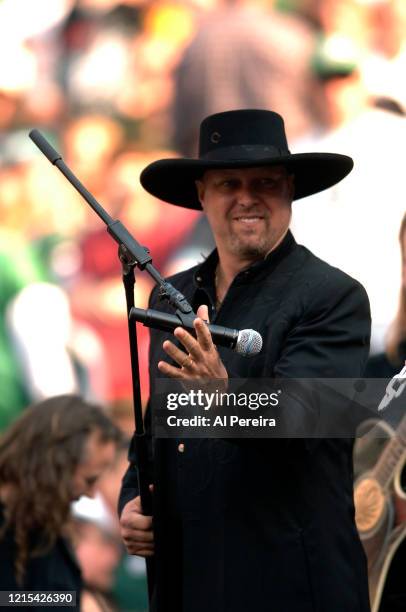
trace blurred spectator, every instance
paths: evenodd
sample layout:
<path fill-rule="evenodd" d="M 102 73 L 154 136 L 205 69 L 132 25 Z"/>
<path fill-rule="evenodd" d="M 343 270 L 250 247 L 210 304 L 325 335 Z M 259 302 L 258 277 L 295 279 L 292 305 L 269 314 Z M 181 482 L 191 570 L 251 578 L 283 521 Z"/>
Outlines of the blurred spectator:
<path fill-rule="evenodd" d="M 69 222 L 63 222 L 63 197 L 59 198 L 60 216 L 51 213 L 57 198 L 54 193 L 48 202 L 45 191 L 37 198 L 43 184 L 41 179 L 37 183 L 39 169 L 36 164 L 25 162 L 10 164 L 0 170 L 0 210 L 3 228 L 0 247 L 3 264 L 0 274 L 4 283 L 1 303 L 3 331 L 9 347 L 5 355 L 14 355 L 15 373 L 24 372 L 25 406 L 28 399 L 35 400 L 51 395 L 78 390 L 79 386 L 75 380 L 74 367 L 67 351 L 70 333 L 70 311 L 66 294 L 54 282 L 61 282 L 67 271 L 66 261 L 62 266 L 62 257 L 54 257 L 57 247 L 61 242 L 60 229 L 63 225 L 66 232 L 75 225 L 75 206 L 71 204 L 72 215 Z M 21 403 L 9 402 L 7 410 L 17 410 Z M 55 372 L 57 365 L 61 366 L 59 372 Z"/>
<path fill-rule="evenodd" d="M 369 0 L 369 21 L 371 32 L 371 50 L 362 67 L 364 80 L 368 89 L 380 106 L 387 107 L 402 114 L 406 114 L 406 87 L 404 79 L 399 76 L 406 72 L 406 3 L 402 0 Z"/>
<path fill-rule="evenodd" d="M 181 3 L 172 0 L 155 0 L 147 5 L 142 17 L 142 32 L 133 40 L 132 55 L 132 70 L 137 79 L 131 92 L 127 88 L 127 95 L 120 98 L 120 110 L 134 118 L 147 119 L 147 129 L 142 129 L 141 139 L 156 147 L 168 145 L 167 139 L 162 140 L 163 135 L 159 133 L 164 127 L 164 133 L 167 138 L 168 126 L 165 114 L 168 110 L 173 93 L 172 71 L 177 63 L 184 48 L 191 38 L 195 30 L 194 13 L 186 2 Z"/>
<path fill-rule="evenodd" d="M 8 305 L 6 319 L 10 338 L 19 360 L 20 369 L 24 372 L 26 390 L 32 400 L 37 400 L 61 393 L 71 393 L 81 391 L 88 391 L 88 377 L 85 368 L 87 364 L 75 345 L 75 331 L 68 298 L 63 289 L 54 284 L 43 282 L 36 282 L 29 285 L 20 291 Z M 89 347 L 85 355 L 89 354 Z M 88 341 L 92 340 L 88 335 Z"/>
<path fill-rule="evenodd" d="M 73 112 L 96 111 L 110 113 L 116 108 L 116 103 L 122 92 L 127 87 L 126 80 L 130 78 L 129 69 L 130 49 L 133 37 L 138 31 L 138 10 L 127 3 L 115 1 L 88 1 L 78 1 L 65 26 L 63 36 L 64 47 L 62 80 L 69 95 L 69 101 Z"/>
<path fill-rule="evenodd" d="M 128 450 L 130 435 L 123 440 L 119 448 L 114 462 L 109 467 L 100 479 L 98 485 L 98 491 L 103 501 L 105 513 L 110 516 L 110 522 L 114 525 L 119 532 L 119 523 L 117 513 L 117 507 L 121 484 L 122 479 L 128 467 Z"/>
<path fill-rule="evenodd" d="M 399 276 L 399 257 L 393 237 L 397 232 L 405 210 L 406 190 L 404 181 L 403 146 L 406 135 L 406 119 L 394 113 L 372 106 L 359 69 L 357 51 L 351 58 L 347 53 L 342 58 L 335 45 L 330 46 L 328 38 L 315 64 L 323 83 L 329 126 L 322 133 L 296 143 L 295 152 L 312 150 L 317 151 L 329 150 L 350 155 L 354 159 L 355 168 L 348 180 L 338 184 L 327 192 L 316 195 L 308 202 L 296 201 L 292 227 L 296 239 L 312 249 L 316 255 L 337 266 L 360 281 L 366 288 L 371 302 L 372 324 L 371 352 L 382 350 L 384 334 L 392 317 L 391 306 L 396 300 L 396 289 Z"/>
<path fill-rule="evenodd" d="M 327 37 L 335 36 L 339 40 L 348 40 L 361 49 L 366 49 L 368 46 L 370 35 L 368 19 L 368 0 L 314 0 L 313 7 L 317 20 L 321 27 L 321 32 Z"/>
<path fill-rule="evenodd" d="M 17 113 L 18 105 L 19 100 L 18 95 L 7 92 L 4 87 L 3 88 L 0 83 L 0 129 L 1 131 L 8 128 L 12 123 L 15 118 Z"/>
<path fill-rule="evenodd" d="M 402 268 L 400 296 L 397 314 L 390 328 L 386 340 L 385 351 L 371 357 L 367 364 L 365 375 L 367 377 L 374 377 L 391 378 L 401 370 L 406 365 L 406 214 L 403 218 L 400 229 L 399 238 L 400 243 Z"/>
<path fill-rule="evenodd" d="M 123 554 L 115 574 L 115 579 L 112 590 L 113 596 L 120 609 L 129 612 L 147 612 L 148 608 L 148 598 L 147 591 L 145 561 L 139 557 L 127 554 L 123 549 Z M 106 508 L 114 518 L 117 528 L 119 529 L 117 509 L 118 501 L 122 478 L 128 466 L 128 442 L 125 442 L 120 448 L 116 461 L 104 475 L 99 482 L 99 491 Z M 134 428 L 134 425 L 131 431 L 131 436 Z"/>
<path fill-rule="evenodd" d="M 83 495 L 93 495 L 98 478 L 114 459 L 121 433 L 99 407 L 87 403 L 77 396 L 66 395 L 51 398 L 29 408 L 0 439 L 0 546 L 1 566 L 0 585 L 2 590 L 75 590 L 77 595 L 77 604 L 75 609 L 79 609 L 82 578 L 68 541 L 71 502 Z"/>
<path fill-rule="evenodd" d="M 176 149 L 188 156 L 193 156 L 196 152 L 197 133 L 196 128 L 204 117 L 213 113 L 237 108 L 266 108 L 282 113 L 286 118 L 288 138 L 292 139 L 306 133 L 320 118 L 315 110 L 317 85 L 312 77 L 309 67 L 314 44 L 314 34 L 303 20 L 291 15 L 281 14 L 272 9 L 272 2 L 250 2 L 243 0 L 217 2 L 217 7 L 202 21 L 192 41 L 183 54 L 175 75 L 175 95 L 173 107 L 173 120 L 174 128 L 173 143 Z"/>
<path fill-rule="evenodd" d="M 129 612 L 142 612 L 148 609 L 145 568 L 144 560 L 127 554 L 122 546 L 117 547 L 117 542 L 121 543 L 117 510 L 118 499 L 122 478 L 128 466 L 128 439 L 120 445 L 116 458 L 99 480 L 96 494 L 94 498 L 83 497 L 73 504 L 73 513 L 79 523 L 76 533 L 76 550 L 84 573 L 84 577 L 88 591 L 88 598 L 101 597 L 103 602 L 106 596 L 109 604 L 114 603 L 122 610 Z M 92 558 L 99 553 L 99 559 Z"/>
<path fill-rule="evenodd" d="M 103 612 L 112 612 L 117 608 L 111 595 L 111 591 L 114 581 L 114 574 L 123 552 L 121 542 L 117 532 L 98 510 L 99 498 L 89 499 L 83 498 L 75 503 L 73 528 L 74 532 L 74 549 L 81 569 L 83 581 L 83 594 L 81 608 L 84 612 L 89 612 L 94 609 Z M 83 499 L 86 503 L 82 504 Z"/>
<path fill-rule="evenodd" d="M 73 169 L 75 173 L 91 192 L 97 197 L 102 190 L 106 179 L 106 174 L 114 157 L 124 146 L 124 132 L 120 124 L 112 118 L 95 114 L 83 114 L 68 121 L 63 134 L 64 156 L 67 164 Z M 83 203 L 84 208 L 90 210 L 87 205 Z M 97 218 L 92 213 L 92 220 Z"/>
<path fill-rule="evenodd" d="M 15 347 L 11 340 L 6 318 L 7 309 L 14 296 L 26 285 L 39 279 L 39 274 L 33 262 L 33 255 L 28 246 L 15 233 L 7 232 L 3 229 L 0 233 L 0 284 L 2 289 L 0 293 L 0 384 L 1 388 L 0 401 L 0 430 L 4 430 L 28 402 L 28 393 L 22 370 Z"/>

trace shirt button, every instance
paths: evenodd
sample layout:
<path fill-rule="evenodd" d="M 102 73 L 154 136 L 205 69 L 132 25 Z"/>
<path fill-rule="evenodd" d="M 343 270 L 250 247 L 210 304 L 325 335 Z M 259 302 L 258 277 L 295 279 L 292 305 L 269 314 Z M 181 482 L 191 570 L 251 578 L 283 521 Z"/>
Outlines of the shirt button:
<path fill-rule="evenodd" d="M 199 284 L 202 280 L 202 277 L 201 276 L 197 276 L 196 279 L 196 280 Z"/>
<path fill-rule="evenodd" d="M 183 453 L 185 449 L 185 445 L 184 443 L 180 443 L 178 446 L 178 452 Z"/>

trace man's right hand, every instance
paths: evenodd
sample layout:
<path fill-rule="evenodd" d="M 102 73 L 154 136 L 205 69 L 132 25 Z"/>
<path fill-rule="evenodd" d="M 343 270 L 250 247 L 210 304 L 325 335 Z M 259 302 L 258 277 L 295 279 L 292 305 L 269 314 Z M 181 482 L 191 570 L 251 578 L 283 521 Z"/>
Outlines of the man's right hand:
<path fill-rule="evenodd" d="M 141 504 L 140 495 L 132 500 L 125 505 L 120 518 L 121 534 L 127 550 L 129 554 L 138 555 L 144 557 L 151 557 L 154 553 L 154 536 L 152 528 L 152 517 L 143 515 L 141 509 Z"/>

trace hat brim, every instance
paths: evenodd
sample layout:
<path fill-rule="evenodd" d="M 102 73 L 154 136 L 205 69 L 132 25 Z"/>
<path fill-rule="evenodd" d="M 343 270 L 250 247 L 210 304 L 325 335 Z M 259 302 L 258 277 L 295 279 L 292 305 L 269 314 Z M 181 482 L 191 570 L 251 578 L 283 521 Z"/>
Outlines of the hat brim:
<path fill-rule="evenodd" d="M 195 181 L 202 177 L 205 170 L 227 168 L 239 168 L 284 165 L 295 177 L 295 189 L 294 200 L 300 199 L 328 188 L 336 184 L 349 174 L 353 167 L 353 161 L 349 156 L 331 153 L 299 153 L 268 158 L 254 159 L 232 160 L 176 159 L 164 159 L 153 162 L 142 171 L 140 178 L 141 184 L 149 193 L 166 202 L 190 209 L 201 210 L 201 205 L 197 197 Z"/>

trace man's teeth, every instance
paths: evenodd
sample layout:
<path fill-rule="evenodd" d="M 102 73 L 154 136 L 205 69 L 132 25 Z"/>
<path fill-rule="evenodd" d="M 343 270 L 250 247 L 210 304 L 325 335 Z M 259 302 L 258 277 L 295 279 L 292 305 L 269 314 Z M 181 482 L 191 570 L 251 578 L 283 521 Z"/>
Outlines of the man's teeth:
<path fill-rule="evenodd" d="M 256 216 L 252 217 L 237 217 L 237 220 L 249 223 L 251 222 L 252 223 L 262 219 L 262 217 Z"/>

